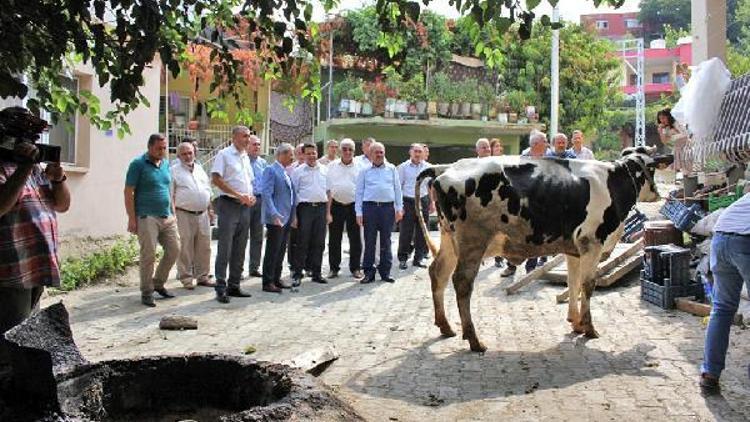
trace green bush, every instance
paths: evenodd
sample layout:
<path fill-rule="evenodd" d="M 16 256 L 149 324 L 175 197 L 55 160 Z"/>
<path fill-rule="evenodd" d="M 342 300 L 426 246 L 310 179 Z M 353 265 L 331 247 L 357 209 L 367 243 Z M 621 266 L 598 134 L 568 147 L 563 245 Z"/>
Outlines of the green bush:
<path fill-rule="evenodd" d="M 130 266 L 138 262 L 139 252 L 139 247 L 135 236 L 117 241 L 110 247 L 81 258 L 70 258 L 61 263 L 61 281 L 60 290 L 70 291 L 92 283 L 104 278 L 123 273 Z"/>

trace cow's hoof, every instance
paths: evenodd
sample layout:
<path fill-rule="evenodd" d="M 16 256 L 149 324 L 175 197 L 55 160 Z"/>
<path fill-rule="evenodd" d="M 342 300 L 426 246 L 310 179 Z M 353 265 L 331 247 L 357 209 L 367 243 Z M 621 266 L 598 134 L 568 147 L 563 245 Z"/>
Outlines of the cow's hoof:
<path fill-rule="evenodd" d="M 454 337 L 456 336 L 456 332 L 449 327 L 440 327 L 441 335 L 442 337 L 447 338 Z"/>
<path fill-rule="evenodd" d="M 592 339 L 599 338 L 599 335 L 597 331 L 592 327 L 587 327 L 584 331 L 583 333 L 585 337 Z"/>
<path fill-rule="evenodd" d="M 483 343 L 479 342 L 478 342 L 474 344 L 470 344 L 470 350 L 473 352 L 484 353 L 487 349 L 487 348 Z"/>

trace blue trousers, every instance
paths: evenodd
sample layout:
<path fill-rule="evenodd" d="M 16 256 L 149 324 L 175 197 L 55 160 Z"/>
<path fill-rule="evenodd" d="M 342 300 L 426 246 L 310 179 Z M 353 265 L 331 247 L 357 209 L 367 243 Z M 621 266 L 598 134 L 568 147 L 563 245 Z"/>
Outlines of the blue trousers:
<path fill-rule="evenodd" d="M 382 278 L 389 278 L 392 264 L 391 235 L 395 222 L 395 211 L 393 203 L 386 203 L 364 202 L 362 210 L 363 212 L 363 219 L 365 243 L 363 262 L 363 269 L 366 275 L 370 276 L 374 275 L 375 249 L 379 234 L 380 248 L 380 255 L 379 264 L 377 270 Z"/>
<path fill-rule="evenodd" d="M 715 233 L 712 240 L 710 261 L 714 278 L 713 293 L 713 304 L 705 339 L 704 354 L 704 361 L 701 368 L 701 373 L 708 373 L 718 378 L 725 366 L 725 359 L 729 341 L 730 328 L 739 305 L 741 292 L 743 284 L 750 288 L 750 236 L 744 236 L 720 233 Z"/>

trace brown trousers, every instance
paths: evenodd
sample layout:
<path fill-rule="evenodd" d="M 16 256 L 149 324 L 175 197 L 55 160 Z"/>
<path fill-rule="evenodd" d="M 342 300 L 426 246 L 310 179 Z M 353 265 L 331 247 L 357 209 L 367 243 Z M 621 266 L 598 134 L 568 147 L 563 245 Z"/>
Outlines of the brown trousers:
<path fill-rule="evenodd" d="M 192 285 L 193 281 L 204 282 L 208 281 L 210 268 L 211 250 L 211 231 L 208 211 L 198 215 L 193 214 L 177 209 L 177 223 L 181 245 L 180 250 L 180 254 L 177 263 L 177 278 L 186 286 Z"/>
<path fill-rule="evenodd" d="M 154 289 L 163 288 L 171 269 L 174 265 L 180 252 L 180 243 L 176 219 L 173 215 L 166 218 L 147 216 L 138 219 L 138 238 L 140 246 L 140 288 L 143 296 L 149 296 L 153 294 Z M 156 258 L 156 247 L 158 243 L 163 247 L 164 253 L 154 273 L 154 269 Z"/>

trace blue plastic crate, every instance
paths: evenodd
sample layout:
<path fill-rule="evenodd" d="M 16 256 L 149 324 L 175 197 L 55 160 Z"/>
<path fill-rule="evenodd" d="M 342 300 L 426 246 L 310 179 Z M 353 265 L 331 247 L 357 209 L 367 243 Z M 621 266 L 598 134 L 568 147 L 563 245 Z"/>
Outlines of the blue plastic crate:
<path fill-rule="evenodd" d="M 643 260 L 643 277 L 647 280 L 660 285 L 665 285 L 665 279 L 670 279 L 674 285 L 678 284 L 682 285 L 691 283 L 689 271 L 689 267 L 691 258 L 691 253 L 689 249 L 680 247 L 673 244 L 665 245 L 649 246 L 644 249 Z"/>
<path fill-rule="evenodd" d="M 674 200 L 671 200 L 666 202 L 660 211 L 660 213 L 674 223 L 677 229 L 683 231 L 689 231 L 704 215 L 700 204 L 694 204 L 688 207 L 682 202 Z"/>
<path fill-rule="evenodd" d="M 700 283 L 692 282 L 688 284 L 678 285 L 673 285 L 668 278 L 665 284 L 661 285 L 642 278 L 641 281 L 641 299 L 646 302 L 656 305 L 663 309 L 672 309 L 675 305 L 675 298 L 682 297 L 694 297 L 698 300 L 703 299 L 703 287 Z"/>

